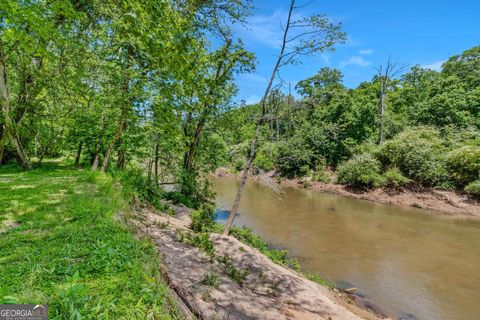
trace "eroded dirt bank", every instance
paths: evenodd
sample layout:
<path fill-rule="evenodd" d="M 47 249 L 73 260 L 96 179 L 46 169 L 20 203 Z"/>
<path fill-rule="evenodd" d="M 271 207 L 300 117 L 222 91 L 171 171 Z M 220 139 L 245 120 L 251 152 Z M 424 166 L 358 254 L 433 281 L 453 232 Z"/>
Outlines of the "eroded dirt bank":
<path fill-rule="evenodd" d="M 430 210 L 448 216 L 480 219 L 480 203 L 463 194 L 449 191 L 433 190 L 427 190 L 420 192 L 404 189 L 393 190 L 384 188 L 372 190 L 355 190 L 343 185 L 331 183 L 326 184 L 319 182 L 304 182 L 299 179 L 278 179 L 272 172 L 250 176 L 253 180 L 277 188 L 280 186 L 290 186 L 304 188 L 320 192 L 326 192 L 359 199 L 373 201 L 380 203 L 419 208 Z M 218 169 L 215 175 L 220 177 L 225 176 L 234 176 L 227 171 Z"/>
<path fill-rule="evenodd" d="M 214 243 L 215 252 L 213 256 L 180 239 L 191 233 L 188 209 L 184 207 L 173 206 L 176 213 L 173 217 L 144 207 L 137 209 L 134 218 L 134 222 L 140 235 L 151 239 L 155 242 L 162 259 L 164 272 L 172 288 L 197 318 L 204 319 L 322 319 L 337 320 L 378 319 L 380 318 L 347 302 L 345 296 L 304 278 L 297 273 L 274 263 L 258 251 L 233 238 L 211 233 L 208 238 Z M 241 284 L 234 275 L 244 274 L 244 278 Z"/>

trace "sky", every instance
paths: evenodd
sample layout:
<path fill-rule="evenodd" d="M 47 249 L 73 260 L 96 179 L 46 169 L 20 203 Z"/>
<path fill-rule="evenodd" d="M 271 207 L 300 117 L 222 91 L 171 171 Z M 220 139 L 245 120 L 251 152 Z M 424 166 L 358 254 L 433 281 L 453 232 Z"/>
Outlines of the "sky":
<path fill-rule="evenodd" d="M 441 64 L 453 55 L 461 53 L 467 49 L 480 44 L 480 0 L 313 0 L 305 7 L 296 12 L 296 17 L 305 17 L 316 13 L 326 14 L 331 20 L 342 24 L 348 38 L 345 44 L 337 45 L 334 52 L 323 53 L 302 59 L 303 64 L 285 67 L 281 71 L 281 76 L 284 81 L 291 84 L 292 93 L 297 82 L 312 76 L 322 67 L 336 68 L 342 71 L 344 78 L 344 83 L 347 87 L 354 88 L 363 81 L 371 80 L 378 66 L 385 63 L 390 58 L 400 64 L 411 66 L 418 65 L 440 71 Z M 243 41 L 247 49 L 255 53 L 257 60 L 256 72 L 238 75 L 236 80 L 239 90 L 236 101 L 244 100 L 247 104 L 259 102 L 280 49 L 282 32 L 281 26 L 286 20 L 289 0 L 253 0 L 254 9 L 245 26 L 235 26 L 234 31 Z M 297 4 L 306 4 L 309 0 L 297 0 Z"/>

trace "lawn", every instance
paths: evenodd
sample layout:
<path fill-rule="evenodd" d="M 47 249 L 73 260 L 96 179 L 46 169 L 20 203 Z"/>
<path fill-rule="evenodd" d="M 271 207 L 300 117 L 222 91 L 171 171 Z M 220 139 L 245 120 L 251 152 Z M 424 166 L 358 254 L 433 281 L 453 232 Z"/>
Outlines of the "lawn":
<path fill-rule="evenodd" d="M 159 272 L 158 254 L 151 243 L 137 239 L 132 231 L 115 217 L 119 212 L 128 212 L 128 206 L 120 187 L 108 176 L 64 166 L 59 163 L 50 163 L 25 173 L 13 166 L 0 166 L 0 303 L 49 304 L 49 319 L 179 319 L 178 311 Z"/>

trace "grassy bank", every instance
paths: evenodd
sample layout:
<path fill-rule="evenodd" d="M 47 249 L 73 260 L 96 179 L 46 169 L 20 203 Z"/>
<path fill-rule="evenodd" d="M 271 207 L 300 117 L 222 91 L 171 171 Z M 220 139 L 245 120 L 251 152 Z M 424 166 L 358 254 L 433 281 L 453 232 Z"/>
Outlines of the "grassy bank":
<path fill-rule="evenodd" d="M 158 255 L 153 245 L 135 238 L 132 231 L 114 218 L 119 212 L 127 210 L 127 203 L 119 187 L 108 176 L 90 173 L 56 164 L 49 164 L 28 172 L 21 172 L 15 167 L 0 167 L 0 224 L 1 228 L 0 257 L 0 303 L 48 303 L 50 319 L 178 319 L 178 313 L 158 270 Z"/>

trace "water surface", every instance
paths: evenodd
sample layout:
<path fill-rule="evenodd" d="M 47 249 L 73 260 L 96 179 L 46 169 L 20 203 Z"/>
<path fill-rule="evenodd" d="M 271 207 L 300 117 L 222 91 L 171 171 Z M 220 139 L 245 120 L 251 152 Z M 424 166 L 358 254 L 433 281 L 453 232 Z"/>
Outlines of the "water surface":
<path fill-rule="evenodd" d="M 294 188 L 285 188 L 282 194 L 275 193 L 272 189 L 255 182 L 249 182 L 246 186 L 235 225 L 248 226 L 273 245 L 289 249 L 291 255 L 297 257 L 304 269 L 336 282 L 351 284 L 388 314 L 397 318 L 431 320 L 480 320 L 480 221 L 448 219 L 424 210 L 385 205 L 341 196 Z M 217 203 L 224 209 L 231 208 L 238 183 L 234 178 L 212 178 L 217 194 Z"/>

